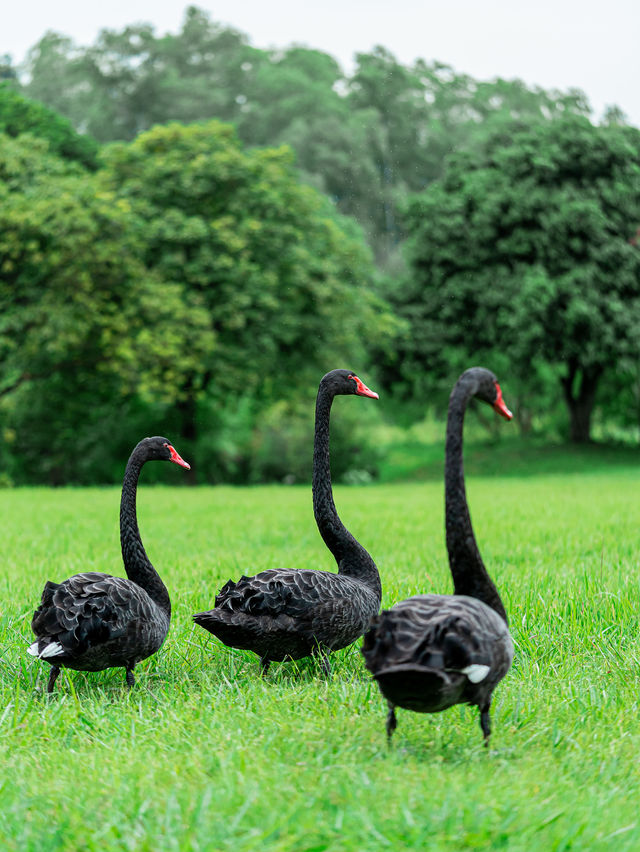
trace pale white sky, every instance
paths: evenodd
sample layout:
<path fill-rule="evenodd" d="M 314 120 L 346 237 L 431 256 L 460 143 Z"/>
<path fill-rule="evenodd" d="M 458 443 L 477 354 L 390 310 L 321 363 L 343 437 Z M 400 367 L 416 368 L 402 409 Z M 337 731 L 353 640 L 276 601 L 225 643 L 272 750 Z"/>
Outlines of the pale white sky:
<path fill-rule="evenodd" d="M 351 69 L 354 53 L 368 51 L 376 44 L 384 45 L 406 64 L 419 57 L 444 62 L 479 79 L 516 78 L 548 88 L 580 88 L 586 93 L 599 119 L 606 104 L 618 103 L 635 125 L 640 125 L 640 0 L 486 0 L 282 0 L 202 0 L 193 4 L 209 11 L 214 19 L 247 33 L 254 47 L 281 47 L 298 42 L 334 55 L 345 69 Z M 69 35 L 79 44 L 90 44 L 101 27 L 119 29 L 132 22 L 151 22 L 159 33 L 178 30 L 187 3 L 158 0 L 110 0 L 106 3 L 89 0 L 4 0 L 0 5 L 0 54 L 9 53 L 17 63 L 48 28 Z"/>

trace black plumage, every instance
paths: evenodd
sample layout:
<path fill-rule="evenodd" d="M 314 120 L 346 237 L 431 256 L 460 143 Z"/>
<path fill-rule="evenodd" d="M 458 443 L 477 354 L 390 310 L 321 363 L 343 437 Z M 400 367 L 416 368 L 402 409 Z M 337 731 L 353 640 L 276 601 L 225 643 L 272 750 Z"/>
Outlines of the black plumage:
<path fill-rule="evenodd" d="M 468 402 L 474 396 L 490 404 L 508 420 L 512 416 L 504 404 L 499 386 L 494 375 L 484 368 L 471 368 L 460 377 L 451 394 L 448 415 L 445 471 L 446 537 L 450 567 L 454 583 L 454 595 L 418 595 L 403 601 L 374 618 L 364 638 L 362 650 L 367 668 L 371 671 L 388 703 L 387 732 L 389 738 L 396 726 L 395 706 L 419 712 L 437 712 L 459 703 L 468 703 L 479 707 L 481 727 L 487 744 L 490 734 L 490 706 L 493 690 L 509 669 L 513 656 L 513 644 L 508 630 L 506 613 L 497 589 L 487 573 L 474 537 L 465 493 L 462 448 L 463 419 Z"/>
<path fill-rule="evenodd" d="M 330 471 L 329 442 L 330 409 L 335 395 L 355 394 L 377 398 L 352 371 L 334 370 L 323 377 L 317 394 L 312 483 L 314 514 L 319 531 L 338 564 L 338 574 L 317 570 L 273 569 L 226 583 L 216 597 L 214 610 L 194 614 L 194 621 L 231 647 L 246 649 L 258 653 L 265 673 L 271 661 L 301 658 L 319 652 L 327 666 L 325 653 L 345 647 L 361 636 L 380 606 L 381 588 L 379 573 L 371 557 L 341 523 L 333 500 Z"/>
<path fill-rule="evenodd" d="M 49 581 L 45 584 L 40 605 L 33 615 L 32 628 L 37 640 L 29 647 L 29 653 L 43 659 L 52 666 L 48 687 L 51 692 L 61 667 L 84 671 L 97 671 L 114 666 L 123 666 L 126 670 L 126 679 L 129 686 L 134 684 L 133 667 L 141 660 L 155 653 L 161 646 L 169 629 L 171 606 L 167 590 L 144 550 L 137 523 L 136 497 L 139 474 L 145 462 L 153 459 L 172 461 L 188 468 L 167 439 L 158 436 L 140 441 L 130 456 L 124 476 L 120 513 L 120 531 L 122 555 L 128 579 L 95 572 L 77 574 L 59 584 Z"/>

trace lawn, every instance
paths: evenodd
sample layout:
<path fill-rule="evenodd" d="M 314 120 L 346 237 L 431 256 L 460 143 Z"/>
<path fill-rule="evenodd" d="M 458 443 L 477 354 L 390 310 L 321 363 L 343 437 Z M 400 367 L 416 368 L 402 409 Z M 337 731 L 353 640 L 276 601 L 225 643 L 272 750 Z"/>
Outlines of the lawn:
<path fill-rule="evenodd" d="M 308 487 L 198 488 L 145 487 L 143 473 L 138 503 L 142 540 L 173 595 L 172 630 L 159 654 L 137 667 L 137 687 L 127 692 L 121 669 L 95 674 L 63 673 L 51 699 L 44 692 L 49 666 L 26 655 L 31 615 L 46 579 L 60 580 L 81 569 L 122 573 L 117 531 L 118 489 L 19 489 L 0 492 L 3 525 L 0 576 L 0 806 L 0 845 L 6 850 L 154 850 L 292 850 L 296 852 L 399 849 L 458 850 L 636 850 L 640 848 L 639 591 L 637 515 L 639 467 L 600 463 L 580 472 L 536 472 L 536 462 L 524 475 L 473 477 L 467 484 L 473 520 L 483 556 L 506 601 L 516 648 L 514 666 L 495 694 L 492 748 L 484 750 L 475 708 L 460 707 L 431 717 L 398 711 L 399 726 L 390 750 L 385 743 L 383 702 L 355 645 L 335 655 L 333 676 L 327 681 L 312 662 L 274 664 L 265 680 L 252 653 L 229 650 L 190 622 L 191 613 L 213 604 L 216 589 L 229 578 L 275 566 L 335 568 L 314 526 Z M 344 522 L 378 560 L 387 605 L 418 591 L 450 591 L 444 544 L 442 483 L 431 482 L 336 488 L 336 502 Z"/>

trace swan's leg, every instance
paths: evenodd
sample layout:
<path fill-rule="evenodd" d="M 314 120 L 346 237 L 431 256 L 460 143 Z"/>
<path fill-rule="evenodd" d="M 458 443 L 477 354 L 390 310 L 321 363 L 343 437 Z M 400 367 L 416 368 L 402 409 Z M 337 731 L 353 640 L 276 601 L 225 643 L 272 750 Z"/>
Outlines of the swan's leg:
<path fill-rule="evenodd" d="M 481 708 L 480 717 L 480 724 L 484 737 L 484 743 L 485 747 L 488 747 L 491 733 L 490 704 L 487 704 L 485 707 Z"/>
<path fill-rule="evenodd" d="M 261 658 L 260 662 L 261 668 L 261 675 L 265 677 L 267 673 L 271 662 L 266 656 Z"/>
<path fill-rule="evenodd" d="M 135 677 L 133 671 L 133 666 L 126 668 L 126 682 L 128 687 L 131 688 L 135 685 Z"/>
<path fill-rule="evenodd" d="M 54 690 L 54 686 L 57 679 L 60 673 L 60 668 L 57 666 L 52 666 L 51 669 L 48 681 L 47 692 L 51 694 Z"/>
<path fill-rule="evenodd" d="M 387 738 L 388 744 L 390 744 L 392 735 L 395 730 L 397 726 L 397 721 L 395 713 L 395 706 L 390 702 L 388 702 L 388 712 L 386 722 L 386 728 Z"/>

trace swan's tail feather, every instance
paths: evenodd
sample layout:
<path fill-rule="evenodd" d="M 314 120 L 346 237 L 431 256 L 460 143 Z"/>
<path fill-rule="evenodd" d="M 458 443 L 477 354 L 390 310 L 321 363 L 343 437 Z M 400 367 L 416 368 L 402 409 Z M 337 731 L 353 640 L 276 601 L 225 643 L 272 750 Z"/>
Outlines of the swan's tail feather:
<path fill-rule="evenodd" d="M 407 663 L 387 666 L 375 672 L 374 676 L 384 697 L 395 705 L 418 712 L 436 712 L 445 709 L 458 701 L 465 687 L 465 677 L 457 672 L 447 672 L 437 669 L 428 668 L 417 664 Z"/>
<path fill-rule="evenodd" d="M 468 686 L 482 682 L 489 674 L 490 667 L 466 634 L 460 632 L 456 624 L 442 626 L 435 620 L 425 620 L 424 629 L 417 629 L 411 621 L 393 609 L 383 612 L 371 621 L 370 629 L 365 635 L 362 650 L 366 665 L 376 680 L 384 697 L 393 704 L 419 712 L 437 712 L 461 701 Z"/>
<path fill-rule="evenodd" d="M 485 679 L 489 673 L 490 670 L 490 666 L 483 664 L 471 664 L 459 670 L 473 683 L 478 683 Z"/>
<path fill-rule="evenodd" d="M 46 659 L 46 658 L 59 656 L 64 653 L 63 647 L 59 642 L 40 639 L 35 642 L 27 649 L 27 653 L 35 657 Z"/>
<path fill-rule="evenodd" d="M 193 614 L 194 622 L 215 636 L 227 646 L 247 650 L 254 650 L 256 640 L 261 636 L 263 631 L 261 626 L 260 619 L 253 616 L 231 611 L 214 609 L 209 611 Z"/>

